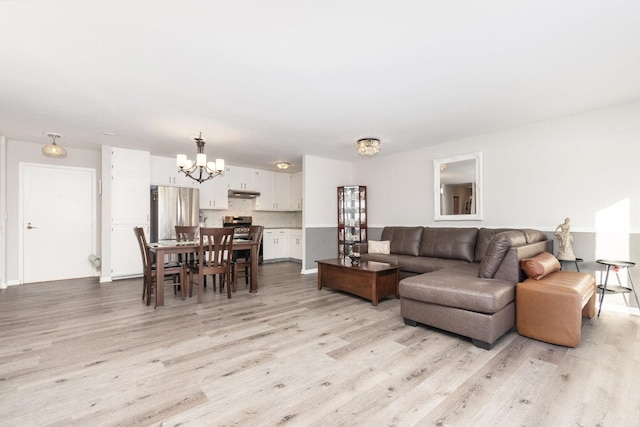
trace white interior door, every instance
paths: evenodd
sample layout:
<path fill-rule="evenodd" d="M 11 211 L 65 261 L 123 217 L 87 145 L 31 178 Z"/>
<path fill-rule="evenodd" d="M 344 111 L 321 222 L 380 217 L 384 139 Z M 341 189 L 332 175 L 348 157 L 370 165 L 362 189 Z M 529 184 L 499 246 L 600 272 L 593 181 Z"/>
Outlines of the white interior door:
<path fill-rule="evenodd" d="M 20 196 L 22 217 L 22 248 L 20 260 L 22 268 L 22 282 L 26 283 L 95 276 L 95 269 L 88 259 L 89 255 L 95 253 L 96 226 L 95 203 L 95 169 L 64 167 L 39 164 L 21 164 L 20 174 L 21 178 Z"/>

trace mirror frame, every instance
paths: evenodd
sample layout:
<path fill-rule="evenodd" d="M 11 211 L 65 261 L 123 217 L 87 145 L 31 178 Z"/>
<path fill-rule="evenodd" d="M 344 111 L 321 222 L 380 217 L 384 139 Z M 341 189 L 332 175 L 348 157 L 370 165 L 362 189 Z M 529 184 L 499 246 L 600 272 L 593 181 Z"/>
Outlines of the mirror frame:
<path fill-rule="evenodd" d="M 483 194 L 482 171 L 482 152 L 476 152 L 474 153 L 449 157 L 441 159 L 437 159 L 433 161 L 434 169 L 434 220 L 438 221 L 451 220 L 455 221 L 474 220 L 483 220 Z M 476 190 L 475 194 L 476 214 L 470 214 L 446 215 L 441 214 L 440 193 L 440 185 L 441 187 L 440 177 L 441 165 L 466 160 L 475 160 L 475 176 Z"/>

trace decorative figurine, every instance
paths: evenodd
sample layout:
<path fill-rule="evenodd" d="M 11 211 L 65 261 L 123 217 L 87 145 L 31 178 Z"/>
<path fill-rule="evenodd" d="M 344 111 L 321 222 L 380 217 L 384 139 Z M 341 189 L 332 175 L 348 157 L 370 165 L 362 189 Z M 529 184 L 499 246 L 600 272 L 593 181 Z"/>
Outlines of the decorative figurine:
<path fill-rule="evenodd" d="M 565 260 L 574 261 L 576 258 L 573 251 L 572 245 L 573 239 L 570 233 L 570 218 L 566 217 L 563 224 L 558 225 L 555 231 L 555 235 L 558 239 L 559 243 L 558 256 L 556 257 L 560 260 Z"/>

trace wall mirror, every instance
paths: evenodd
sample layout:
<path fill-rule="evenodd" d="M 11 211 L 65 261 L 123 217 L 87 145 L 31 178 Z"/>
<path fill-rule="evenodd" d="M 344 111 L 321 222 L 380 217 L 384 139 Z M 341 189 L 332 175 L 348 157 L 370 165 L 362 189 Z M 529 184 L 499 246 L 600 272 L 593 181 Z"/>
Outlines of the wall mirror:
<path fill-rule="evenodd" d="M 468 154 L 434 160 L 434 220 L 482 220 L 482 152 Z"/>

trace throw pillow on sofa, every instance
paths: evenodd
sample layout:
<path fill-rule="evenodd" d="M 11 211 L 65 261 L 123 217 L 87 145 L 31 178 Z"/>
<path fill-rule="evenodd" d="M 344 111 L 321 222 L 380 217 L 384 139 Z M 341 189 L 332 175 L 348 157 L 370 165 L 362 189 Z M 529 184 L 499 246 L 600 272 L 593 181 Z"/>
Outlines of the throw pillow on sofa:
<path fill-rule="evenodd" d="M 369 240 L 368 243 L 368 253 L 373 254 L 390 254 L 390 241 L 375 241 Z"/>
<path fill-rule="evenodd" d="M 521 260 L 521 268 L 530 279 L 539 280 L 545 277 L 551 273 L 560 270 L 561 268 L 559 261 L 551 254 L 547 252 L 543 252 L 534 257 Z"/>
<path fill-rule="evenodd" d="M 423 233 L 424 227 L 389 226 L 384 228 L 381 237 L 381 241 L 390 241 L 390 252 L 399 255 L 404 255 L 419 256 L 419 248 Z"/>

